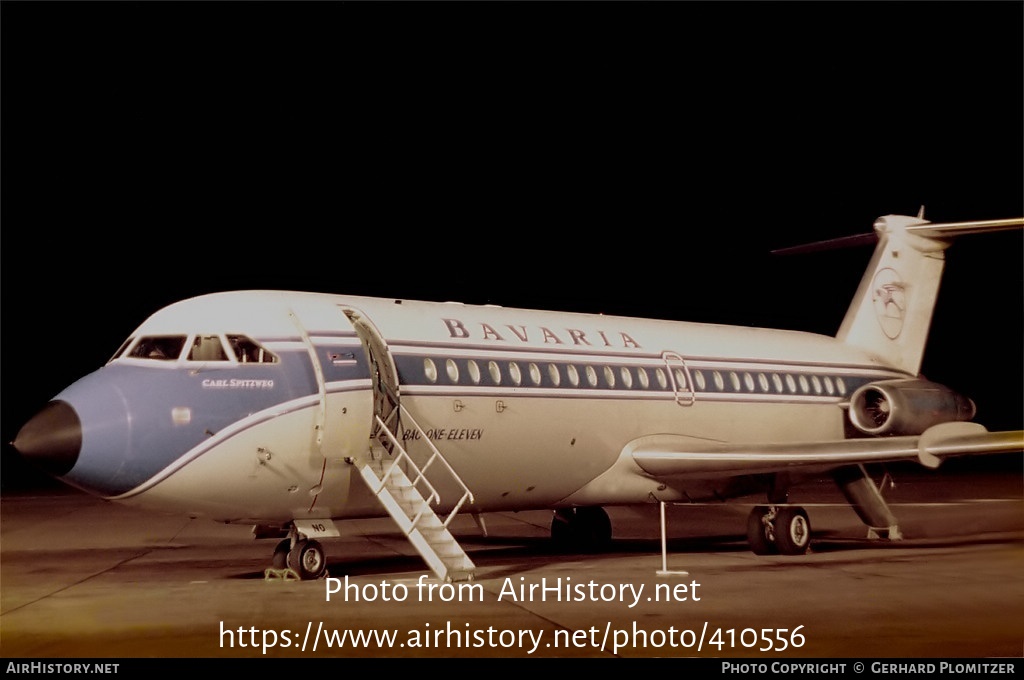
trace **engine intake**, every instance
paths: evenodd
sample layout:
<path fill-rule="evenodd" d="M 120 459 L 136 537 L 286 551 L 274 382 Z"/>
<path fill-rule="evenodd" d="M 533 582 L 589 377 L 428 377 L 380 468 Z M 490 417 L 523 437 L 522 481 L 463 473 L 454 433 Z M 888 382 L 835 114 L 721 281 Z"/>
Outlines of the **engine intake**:
<path fill-rule="evenodd" d="M 934 425 L 945 422 L 972 420 L 977 410 L 973 401 L 940 384 L 918 379 L 895 379 L 867 384 L 855 391 L 850 400 L 849 416 L 853 426 L 863 433 L 877 436 L 886 435 L 917 435 Z"/>

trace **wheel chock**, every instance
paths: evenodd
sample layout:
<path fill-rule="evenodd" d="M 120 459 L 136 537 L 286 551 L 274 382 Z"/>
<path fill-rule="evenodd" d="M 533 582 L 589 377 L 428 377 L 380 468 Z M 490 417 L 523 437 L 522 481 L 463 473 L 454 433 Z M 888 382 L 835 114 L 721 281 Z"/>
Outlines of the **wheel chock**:
<path fill-rule="evenodd" d="M 265 580 L 283 580 L 287 581 L 294 580 L 300 580 L 299 576 L 290 566 L 282 569 L 269 568 L 265 569 L 264 574 Z"/>

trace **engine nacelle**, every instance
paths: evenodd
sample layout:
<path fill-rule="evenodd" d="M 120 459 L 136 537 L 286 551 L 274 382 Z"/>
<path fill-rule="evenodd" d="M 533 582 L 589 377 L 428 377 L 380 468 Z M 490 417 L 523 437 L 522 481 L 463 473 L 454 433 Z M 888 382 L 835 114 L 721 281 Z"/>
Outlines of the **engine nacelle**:
<path fill-rule="evenodd" d="M 852 424 L 861 432 L 872 435 L 917 435 L 934 425 L 945 422 L 970 420 L 975 416 L 976 408 L 973 401 L 940 384 L 918 379 L 895 379 L 866 384 L 855 391 L 850 400 L 849 415 Z"/>

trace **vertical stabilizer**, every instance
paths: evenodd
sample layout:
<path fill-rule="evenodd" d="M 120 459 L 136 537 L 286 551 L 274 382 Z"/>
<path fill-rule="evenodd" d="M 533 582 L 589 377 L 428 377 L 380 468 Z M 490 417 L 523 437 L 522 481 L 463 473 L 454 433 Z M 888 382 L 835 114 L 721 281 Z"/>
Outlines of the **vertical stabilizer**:
<path fill-rule="evenodd" d="M 879 240 L 875 252 L 837 335 L 838 340 L 865 350 L 891 366 L 915 375 L 919 372 L 945 261 L 944 252 L 953 237 L 966 234 L 1022 228 L 1024 219 L 1014 219 L 938 224 L 932 224 L 920 217 L 889 215 L 877 219 L 873 227 Z"/>

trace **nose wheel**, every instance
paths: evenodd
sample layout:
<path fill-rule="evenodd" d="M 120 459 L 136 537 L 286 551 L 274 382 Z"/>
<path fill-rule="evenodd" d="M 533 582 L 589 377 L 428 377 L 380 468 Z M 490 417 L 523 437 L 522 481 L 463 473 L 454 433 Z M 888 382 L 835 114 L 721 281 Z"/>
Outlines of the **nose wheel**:
<path fill-rule="evenodd" d="M 327 562 L 322 545 L 316 540 L 301 538 L 295 540 L 288 538 L 278 543 L 273 554 L 272 565 L 275 570 L 291 569 L 300 580 L 315 580 L 321 578 L 327 572 Z"/>
<path fill-rule="evenodd" d="M 808 553 L 810 545 L 811 532 L 809 519 L 805 510 L 796 506 L 755 506 L 749 515 L 747 525 L 747 539 L 752 551 L 760 555 L 771 554 L 796 555 Z"/>
<path fill-rule="evenodd" d="M 273 554 L 272 563 L 273 568 L 277 570 L 282 570 L 288 567 L 287 561 L 289 552 L 291 548 L 291 538 L 282 540 L 278 543 Z"/>
<path fill-rule="evenodd" d="M 322 546 L 318 541 L 310 539 L 303 539 L 296 542 L 289 552 L 287 558 L 288 567 L 299 575 L 300 580 L 315 580 L 326 574 L 326 559 Z"/>

